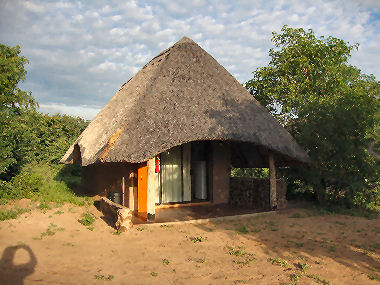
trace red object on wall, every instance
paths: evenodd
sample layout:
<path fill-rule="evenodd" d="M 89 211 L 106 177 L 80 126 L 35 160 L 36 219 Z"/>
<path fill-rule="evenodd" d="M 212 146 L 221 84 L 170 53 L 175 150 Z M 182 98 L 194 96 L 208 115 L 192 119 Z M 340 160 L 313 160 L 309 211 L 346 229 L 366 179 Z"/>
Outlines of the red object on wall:
<path fill-rule="evenodd" d="M 161 167 L 160 162 L 160 158 L 161 157 L 157 156 L 155 158 L 155 173 L 160 173 Z"/>

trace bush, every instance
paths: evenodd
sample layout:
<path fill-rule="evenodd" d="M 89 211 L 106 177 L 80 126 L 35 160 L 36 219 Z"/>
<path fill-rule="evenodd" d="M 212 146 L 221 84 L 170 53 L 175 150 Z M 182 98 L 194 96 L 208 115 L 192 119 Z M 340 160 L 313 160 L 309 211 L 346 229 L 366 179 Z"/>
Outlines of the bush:
<path fill-rule="evenodd" d="M 91 201 L 89 197 L 83 197 L 75 192 L 78 188 L 80 184 L 80 171 L 78 171 L 78 167 L 73 166 L 41 164 L 29 164 L 22 168 L 21 172 L 17 175 L 8 183 L 4 182 L 0 184 L 1 190 L 0 195 L 0 199 L 3 200 L 18 199 L 27 198 L 38 201 L 46 204 L 50 202 L 61 204 L 68 202 L 77 205 L 82 206 L 90 203 Z"/>
<path fill-rule="evenodd" d="M 85 226 L 89 226 L 93 224 L 95 222 L 95 218 L 91 213 L 87 212 L 82 215 L 82 219 L 80 221 L 81 224 Z"/>
<path fill-rule="evenodd" d="M 31 210 L 27 209 L 24 209 L 16 207 L 16 208 L 4 211 L 0 210 L 0 221 L 2 221 L 10 219 L 15 219 L 20 215 Z"/>

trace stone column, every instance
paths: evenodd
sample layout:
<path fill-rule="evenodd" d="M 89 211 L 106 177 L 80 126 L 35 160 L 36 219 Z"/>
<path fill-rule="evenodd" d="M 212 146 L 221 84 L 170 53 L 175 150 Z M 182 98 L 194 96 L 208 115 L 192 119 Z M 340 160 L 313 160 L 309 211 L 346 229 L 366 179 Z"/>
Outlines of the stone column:
<path fill-rule="evenodd" d="M 270 152 L 269 155 L 269 166 L 270 186 L 270 206 L 272 210 L 277 208 L 277 201 L 276 176 L 275 163 L 273 153 Z"/>

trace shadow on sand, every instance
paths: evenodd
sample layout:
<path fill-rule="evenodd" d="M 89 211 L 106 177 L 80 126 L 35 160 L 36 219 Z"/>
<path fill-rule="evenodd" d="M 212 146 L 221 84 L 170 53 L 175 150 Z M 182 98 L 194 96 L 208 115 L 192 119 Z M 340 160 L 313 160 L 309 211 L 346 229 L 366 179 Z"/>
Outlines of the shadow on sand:
<path fill-rule="evenodd" d="M 35 271 L 35 267 L 37 264 L 37 260 L 33 252 L 29 246 L 25 245 L 19 245 L 15 246 L 10 246 L 5 249 L 2 255 L 0 262 L 0 280 L 3 285 L 9 284 L 16 285 L 23 284 L 24 279 L 29 275 L 30 275 Z M 15 264 L 15 255 L 18 250 L 22 250 L 26 251 L 29 257 L 29 261 L 27 263 L 19 264 Z"/>

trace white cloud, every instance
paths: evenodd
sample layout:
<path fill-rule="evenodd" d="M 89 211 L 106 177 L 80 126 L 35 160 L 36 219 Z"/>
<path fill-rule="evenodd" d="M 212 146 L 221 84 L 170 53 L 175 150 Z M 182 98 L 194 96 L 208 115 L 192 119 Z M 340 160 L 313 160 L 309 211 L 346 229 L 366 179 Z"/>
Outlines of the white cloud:
<path fill-rule="evenodd" d="M 3 43 L 10 45 L 20 44 L 23 53 L 29 60 L 27 80 L 21 87 L 31 91 L 45 111 L 76 112 L 90 117 L 95 111 L 84 112 L 89 104 L 89 110 L 97 110 L 105 105 L 119 87 L 138 71 L 150 59 L 185 35 L 191 37 L 216 59 L 242 83 L 250 79 L 253 70 L 268 63 L 268 51 L 272 46 L 270 40 L 272 31 L 279 31 L 284 24 L 296 27 L 311 28 L 319 35 L 339 37 L 352 43 L 360 42 L 359 52 L 354 52 L 351 62 L 359 67 L 365 73 L 372 73 L 379 77 L 380 73 L 377 64 L 380 60 L 380 6 L 378 1 L 372 0 L 358 1 L 352 0 L 343 2 L 339 0 L 326 0 L 252 1 L 248 0 L 232 1 L 225 0 L 195 1 L 181 0 L 143 1 L 88 1 L 83 3 L 76 1 L 49 1 L 35 0 L 27 1 L 16 0 L 0 2 L 0 37 Z"/>
<path fill-rule="evenodd" d="M 34 3 L 35 2 L 29 1 L 25 1 L 24 3 L 24 7 L 29 11 L 33 12 L 34 13 L 43 13 L 45 10 L 43 5 Z"/>
<path fill-rule="evenodd" d="M 51 115 L 56 114 L 65 114 L 73 116 L 79 116 L 85 119 L 90 120 L 94 118 L 101 109 L 102 108 L 97 108 L 92 106 L 82 105 L 74 106 L 70 106 L 62 104 L 40 104 L 40 108 L 39 109 L 41 112 L 51 114 Z"/>

